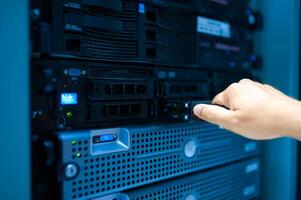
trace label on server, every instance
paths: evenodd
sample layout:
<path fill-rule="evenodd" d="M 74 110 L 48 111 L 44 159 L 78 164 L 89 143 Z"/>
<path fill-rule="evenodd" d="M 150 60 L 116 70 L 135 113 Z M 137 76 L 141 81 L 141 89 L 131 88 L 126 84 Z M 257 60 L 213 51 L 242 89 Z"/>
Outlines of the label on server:
<path fill-rule="evenodd" d="M 197 18 L 197 32 L 207 34 L 216 36 L 220 37 L 229 38 L 231 37 L 231 25 L 228 23 L 212 19 L 199 16 Z"/>

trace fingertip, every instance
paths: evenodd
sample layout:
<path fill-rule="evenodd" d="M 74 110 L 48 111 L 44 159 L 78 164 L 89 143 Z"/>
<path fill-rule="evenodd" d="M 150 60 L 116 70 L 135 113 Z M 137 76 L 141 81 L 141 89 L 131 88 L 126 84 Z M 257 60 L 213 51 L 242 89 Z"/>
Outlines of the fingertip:
<path fill-rule="evenodd" d="M 203 107 L 203 105 L 202 104 L 198 104 L 194 106 L 193 109 L 193 113 L 198 116 L 201 112 Z"/>
<path fill-rule="evenodd" d="M 212 105 L 202 104 L 200 105 L 196 105 L 193 110 L 194 114 L 199 118 L 206 121 L 214 124 L 221 125 L 222 127 L 226 128 L 231 126 L 233 120 L 232 119 L 234 116 L 234 112 L 218 105 Z"/>

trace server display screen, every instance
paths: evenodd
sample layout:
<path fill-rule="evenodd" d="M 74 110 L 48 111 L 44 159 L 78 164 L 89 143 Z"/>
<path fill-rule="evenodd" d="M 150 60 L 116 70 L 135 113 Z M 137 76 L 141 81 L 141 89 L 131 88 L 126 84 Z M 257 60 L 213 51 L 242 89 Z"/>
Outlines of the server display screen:
<path fill-rule="evenodd" d="M 199 16 L 197 18 L 197 31 L 201 33 L 212 35 L 220 37 L 229 38 L 231 37 L 231 25 L 228 23 L 217 20 L 212 19 Z"/>

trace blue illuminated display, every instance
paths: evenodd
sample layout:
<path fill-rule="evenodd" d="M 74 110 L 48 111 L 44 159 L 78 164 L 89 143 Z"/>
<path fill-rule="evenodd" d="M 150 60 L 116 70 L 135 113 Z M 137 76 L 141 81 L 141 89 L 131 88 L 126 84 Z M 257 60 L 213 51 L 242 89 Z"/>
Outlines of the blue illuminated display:
<path fill-rule="evenodd" d="M 78 98 L 77 93 L 62 93 L 61 96 L 61 100 L 60 98 L 61 105 L 74 105 L 78 103 Z"/>

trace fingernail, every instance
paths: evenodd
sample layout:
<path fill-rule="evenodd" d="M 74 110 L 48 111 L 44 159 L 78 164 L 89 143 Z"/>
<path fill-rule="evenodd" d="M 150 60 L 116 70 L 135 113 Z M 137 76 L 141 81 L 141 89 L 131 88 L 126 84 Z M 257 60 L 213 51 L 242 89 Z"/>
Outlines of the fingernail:
<path fill-rule="evenodd" d="M 199 105 L 195 105 L 193 109 L 193 113 L 196 115 L 198 115 L 200 113 L 202 109 L 202 105 L 198 104 Z"/>

